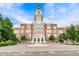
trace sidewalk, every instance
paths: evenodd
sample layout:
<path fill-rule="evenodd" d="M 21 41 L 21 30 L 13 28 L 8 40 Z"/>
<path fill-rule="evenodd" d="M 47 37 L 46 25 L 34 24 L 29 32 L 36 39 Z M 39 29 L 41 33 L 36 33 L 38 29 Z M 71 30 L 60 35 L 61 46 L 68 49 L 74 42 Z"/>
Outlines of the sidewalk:
<path fill-rule="evenodd" d="M 79 47 L 74 45 L 69 45 L 57 44 L 50 44 L 50 46 L 48 47 L 34 47 L 36 48 L 32 47 L 28 47 L 27 44 L 16 44 L 18 45 L 10 46 L 0 47 L 0 52 L 23 52 L 30 51 L 28 52 L 35 51 L 41 51 L 39 52 L 44 51 L 58 51 L 71 50 L 79 50 Z"/>

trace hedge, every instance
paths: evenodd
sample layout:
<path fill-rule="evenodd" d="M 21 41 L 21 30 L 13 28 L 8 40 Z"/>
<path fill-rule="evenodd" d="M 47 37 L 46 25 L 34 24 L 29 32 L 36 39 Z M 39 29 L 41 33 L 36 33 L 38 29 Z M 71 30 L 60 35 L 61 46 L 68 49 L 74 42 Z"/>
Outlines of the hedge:
<path fill-rule="evenodd" d="M 17 44 L 17 42 L 0 42 L 0 48 L 2 46 L 6 46 L 13 45 Z"/>
<path fill-rule="evenodd" d="M 59 42 L 62 43 L 65 41 L 63 39 L 59 39 Z"/>

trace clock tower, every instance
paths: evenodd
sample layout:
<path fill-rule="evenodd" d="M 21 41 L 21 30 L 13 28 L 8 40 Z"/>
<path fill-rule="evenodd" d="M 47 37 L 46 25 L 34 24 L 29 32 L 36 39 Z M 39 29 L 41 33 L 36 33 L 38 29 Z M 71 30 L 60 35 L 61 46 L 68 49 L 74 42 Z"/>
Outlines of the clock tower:
<path fill-rule="evenodd" d="M 40 5 L 38 5 L 37 8 L 35 16 L 35 21 L 43 21 L 43 18 L 42 13 L 40 9 Z"/>
<path fill-rule="evenodd" d="M 45 43 L 45 35 L 44 31 L 45 33 L 44 29 L 44 25 L 45 23 L 43 21 L 43 17 L 40 9 L 40 5 L 38 5 L 37 8 L 35 16 L 35 19 L 33 23 L 33 30 L 32 43 L 36 44 L 39 43 L 37 44 L 41 43 L 39 44 Z"/>

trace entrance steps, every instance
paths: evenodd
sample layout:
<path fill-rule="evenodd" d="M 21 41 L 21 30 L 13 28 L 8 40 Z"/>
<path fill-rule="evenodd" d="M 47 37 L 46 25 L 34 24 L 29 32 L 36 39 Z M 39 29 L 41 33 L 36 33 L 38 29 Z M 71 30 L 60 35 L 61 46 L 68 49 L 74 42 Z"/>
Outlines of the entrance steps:
<path fill-rule="evenodd" d="M 37 48 L 42 47 L 44 48 L 45 47 L 49 47 L 49 44 L 30 44 L 26 46 L 31 47 L 39 47 Z"/>

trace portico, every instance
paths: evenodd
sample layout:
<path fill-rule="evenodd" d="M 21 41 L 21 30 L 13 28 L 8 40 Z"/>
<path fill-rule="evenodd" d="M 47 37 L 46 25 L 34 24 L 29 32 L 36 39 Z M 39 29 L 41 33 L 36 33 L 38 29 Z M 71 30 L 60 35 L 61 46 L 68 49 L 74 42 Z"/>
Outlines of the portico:
<path fill-rule="evenodd" d="M 36 38 L 34 37 L 32 41 L 33 44 L 42 44 L 46 43 L 46 42 L 45 38 L 37 37 Z"/>

